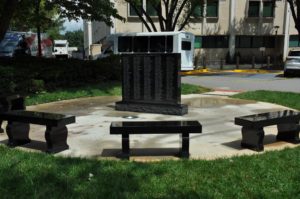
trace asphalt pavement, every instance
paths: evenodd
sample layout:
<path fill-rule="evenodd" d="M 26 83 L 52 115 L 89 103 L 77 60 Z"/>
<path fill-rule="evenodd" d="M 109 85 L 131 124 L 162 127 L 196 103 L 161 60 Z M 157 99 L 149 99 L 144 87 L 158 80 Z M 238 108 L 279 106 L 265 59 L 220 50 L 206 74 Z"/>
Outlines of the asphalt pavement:
<path fill-rule="evenodd" d="M 213 74 L 203 74 L 195 76 L 186 76 L 182 77 L 182 82 L 197 85 L 199 85 L 217 90 L 226 90 L 243 91 L 266 90 L 274 91 L 295 92 L 300 93 L 300 77 L 285 78 L 282 74 L 278 73 L 259 74 L 239 73 L 215 73 Z"/>

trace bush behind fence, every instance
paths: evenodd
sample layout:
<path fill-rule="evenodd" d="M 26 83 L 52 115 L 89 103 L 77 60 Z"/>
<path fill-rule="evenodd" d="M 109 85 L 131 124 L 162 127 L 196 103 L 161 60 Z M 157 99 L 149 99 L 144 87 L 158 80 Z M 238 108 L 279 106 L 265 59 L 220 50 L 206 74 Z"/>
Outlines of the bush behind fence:
<path fill-rule="evenodd" d="M 17 92 L 26 94 L 54 90 L 60 88 L 66 88 L 79 86 L 106 81 L 119 81 L 121 78 L 121 71 L 120 58 L 117 56 L 112 56 L 104 59 L 93 61 L 87 61 L 71 59 L 67 60 L 49 59 L 29 57 L 14 59 L 0 59 L 0 93 L 13 93 Z"/>

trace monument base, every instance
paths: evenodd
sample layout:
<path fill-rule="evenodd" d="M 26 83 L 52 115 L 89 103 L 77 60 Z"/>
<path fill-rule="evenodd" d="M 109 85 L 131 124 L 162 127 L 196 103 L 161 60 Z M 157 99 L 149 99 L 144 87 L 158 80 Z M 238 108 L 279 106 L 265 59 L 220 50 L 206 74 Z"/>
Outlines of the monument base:
<path fill-rule="evenodd" d="M 184 115 L 188 113 L 188 106 L 183 104 L 174 105 L 166 104 L 159 104 L 139 103 L 127 102 L 119 101 L 121 102 L 116 102 L 116 110 L 121 111 L 141 112 L 148 113 L 156 113 L 170 115 Z"/>

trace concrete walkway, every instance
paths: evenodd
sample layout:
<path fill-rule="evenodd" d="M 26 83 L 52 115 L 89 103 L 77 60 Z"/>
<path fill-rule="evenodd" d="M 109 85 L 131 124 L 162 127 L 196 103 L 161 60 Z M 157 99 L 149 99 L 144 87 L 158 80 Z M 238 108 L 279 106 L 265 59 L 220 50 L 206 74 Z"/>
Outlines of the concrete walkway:
<path fill-rule="evenodd" d="M 190 146 L 191 158 L 196 159 L 213 159 L 223 157 L 236 156 L 246 154 L 257 154 L 257 152 L 240 148 L 241 134 L 241 127 L 234 125 L 234 117 L 264 112 L 281 110 L 287 108 L 277 105 L 266 103 L 232 99 L 224 96 L 210 95 L 187 95 L 182 97 L 184 103 L 189 105 L 189 113 L 184 116 L 173 116 L 157 114 L 138 113 L 128 112 L 120 112 L 114 110 L 114 103 L 121 99 L 118 97 L 98 97 L 78 99 L 58 102 L 28 107 L 28 110 L 44 111 L 74 115 L 76 115 L 76 124 L 68 125 L 69 132 L 68 141 L 70 149 L 57 154 L 65 156 L 117 159 L 116 156 L 120 153 L 121 147 L 121 135 L 109 135 L 109 128 L 111 121 L 133 121 L 122 117 L 127 116 L 138 116 L 134 121 L 142 121 L 152 120 L 156 121 L 169 120 L 198 120 L 203 126 L 203 134 L 191 134 Z M 160 159 L 178 159 L 173 155 L 177 153 L 180 143 L 179 135 L 173 135 L 158 134 L 154 135 L 131 135 L 130 143 L 132 150 L 132 159 L 140 161 L 146 160 L 149 161 Z M 36 151 L 45 150 L 44 126 L 31 125 L 30 137 L 33 141 L 29 144 L 17 148 Z M 287 147 L 293 147 L 298 146 L 289 143 L 276 141 L 276 126 L 264 128 L 266 133 L 265 140 L 265 151 L 280 149 Z M 8 142 L 6 134 L 0 134 L 0 143 L 4 144 Z"/>

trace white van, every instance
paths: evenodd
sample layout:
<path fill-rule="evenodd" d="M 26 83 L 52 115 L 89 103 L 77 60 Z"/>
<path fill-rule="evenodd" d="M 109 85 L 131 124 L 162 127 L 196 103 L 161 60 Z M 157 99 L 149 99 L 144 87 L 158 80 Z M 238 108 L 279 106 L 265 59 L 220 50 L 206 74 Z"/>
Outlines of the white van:
<path fill-rule="evenodd" d="M 184 32 L 142 32 L 140 33 L 129 33 L 115 34 L 110 37 L 113 41 L 113 46 L 112 46 L 114 54 L 121 54 L 144 53 L 181 53 L 181 70 L 193 70 L 194 68 L 193 62 L 194 54 L 194 36 L 192 33 Z M 102 52 L 105 54 L 105 50 Z"/>
<path fill-rule="evenodd" d="M 54 48 L 53 55 L 57 58 L 69 58 L 69 44 L 67 40 L 54 40 Z"/>

